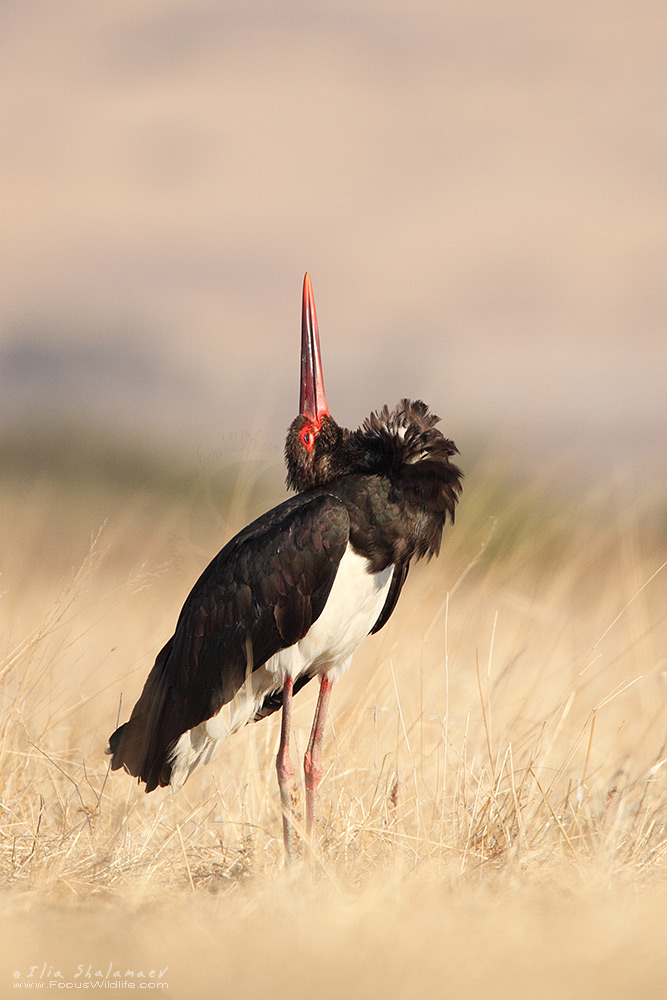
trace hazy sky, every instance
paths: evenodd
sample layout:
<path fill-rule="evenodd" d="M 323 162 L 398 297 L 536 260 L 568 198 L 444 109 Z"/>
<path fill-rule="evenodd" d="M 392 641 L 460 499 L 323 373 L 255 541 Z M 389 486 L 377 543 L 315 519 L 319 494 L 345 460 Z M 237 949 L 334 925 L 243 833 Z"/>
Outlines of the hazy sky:
<path fill-rule="evenodd" d="M 2 201 L 0 307 L 0 412 L 7 421 L 64 411 L 85 425 L 176 434 L 191 448 L 256 427 L 269 446 L 280 439 L 297 406 L 300 292 L 303 272 L 311 271 L 319 313 L 327 391 L 333 415 L 355 426 L 370 409 L 407 395 L 427 398 L 453 437 L 500 434 L 522 446 L 569 449 L 577 439 L 635 449 L 667 442 L 667 9 L 661 4 L 640 2 L 466 2 L 232 3 L 197 0 L 119 0 L 111 4 L 16 1 L 0 6 L 0 194 Z"/>

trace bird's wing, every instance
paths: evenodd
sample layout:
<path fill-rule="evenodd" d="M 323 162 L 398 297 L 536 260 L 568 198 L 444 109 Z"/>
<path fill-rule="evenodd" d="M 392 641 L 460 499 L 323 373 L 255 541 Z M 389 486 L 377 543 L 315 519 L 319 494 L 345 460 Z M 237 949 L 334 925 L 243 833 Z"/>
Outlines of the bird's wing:
<path fill-rule="evenodd" d="M 322 613 L 349 538 L 349 517 L 343 502 L 325 492 L 294 497 L 260 517 L 231 540 L 206 568 L 186 600 L 172 638 L 159 653 L 129 722 L 114 733 L 109 742 L 113 769 L 123 766 L 146 783 L 147 791 L 170 780 L 170 754 L 180 735 L 212 716 L 243 687 L 248 673 L 262 665 L 274 654 L 300 640 Z"/>

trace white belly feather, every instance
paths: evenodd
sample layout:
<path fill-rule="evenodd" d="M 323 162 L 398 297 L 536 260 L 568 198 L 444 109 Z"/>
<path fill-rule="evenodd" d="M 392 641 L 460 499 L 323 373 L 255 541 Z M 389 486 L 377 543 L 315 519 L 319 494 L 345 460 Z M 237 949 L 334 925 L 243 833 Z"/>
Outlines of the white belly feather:
<path fill-rule="evenodd" d="M 393 566 L 374 574 L 368 572 L 368 561 L 348 545 L 340 563 L 329 597 L 322 613 L 303 639 L 274 655 L 260 668 L 253 671 L 243 688 L 214 716 L 181 736 L 173 752 L 171 785 L 178 788 L 198 763 L 209 761 L 219 742 L 251 720 L 268 695 L 282 688 L 284 679 L 289 676 L 294 682 L 304 673 L 326 673 L 333 682 L 348 665 L 353 653 L 378 619 L 384 605 L 392 577 Z"/>

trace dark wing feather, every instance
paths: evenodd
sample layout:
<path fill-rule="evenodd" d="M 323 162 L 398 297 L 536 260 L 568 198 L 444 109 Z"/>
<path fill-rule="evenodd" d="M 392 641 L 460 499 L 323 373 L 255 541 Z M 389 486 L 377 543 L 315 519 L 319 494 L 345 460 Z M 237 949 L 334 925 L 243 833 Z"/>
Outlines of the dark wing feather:
<path fill-rule="evenodd" d="M 391 582 L 384 605 L 378 619 L 375 623 L 369 634 L 375 634 L 386 624 L 396 605 L 407 576 L 409 568 L 409 562 L 395 565 Z"/>
<path fill-rule="evenodd" d="M 174 635 L 158 655 L 130 719 L 114 733 L 109 742 L 113 770 L 122 766 L 145 782 L 147 791 L 170 782 L 171 771 L 170 754 L 180 735 L 213 715 L 243 687 L 247 672 L 261 667 L 271 656 L 301 639 L 322 613 L 349 537 L 349 517 L 343 502 L 324 492 L 294 497 L 260 517 L 231 540 L 211 562 L 193 588 L 182 609 Z"/>

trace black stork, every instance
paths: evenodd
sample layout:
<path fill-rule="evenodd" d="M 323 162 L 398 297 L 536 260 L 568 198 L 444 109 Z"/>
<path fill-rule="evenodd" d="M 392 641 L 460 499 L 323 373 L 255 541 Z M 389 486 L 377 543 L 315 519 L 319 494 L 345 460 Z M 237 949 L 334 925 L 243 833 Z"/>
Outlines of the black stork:
<path fill-rule="evenodd" d="M 187 596 L 173 635 L 159 653 L 129 720 L 114 732 L 107 747 L 113 770 L 122 767 L 145 784 L 147 793 L 159 786 L 180 786 L 199 762 L 208 762 L 219 742 L 249 722 L 259 720 L 282 708 L 280 740 L 276 763 L 282 806 L 284 843 L 288 862 L 293 852 L 292 791 L 294 772 L 289 750 L 292 698 L 312 678 L 319 677 L 319 696 L 304 762 L 306 801 L 306 835 L 312 843 L 317 791 L 323 773 L 321 754 L 324 726 L 333 682 L 349 667 L 352 655 L 365 636 L 380 631 L 394 610 L 412 559 L 437 555 L 447 516 L 453 521 L 463 473 L 449 460 L 458 450 L 435 426 L 439 420 L 423 402 L 403 399 L 391 412 L 386 406 L 370 415 L 356 432 L 341 428 L 330 415 L 324 390 L 316 312 L 310 277 L 306 274 L 303 287 L 300 411 L 288 430 L 285 448 L 288 486 L 297 493 L 244 528 L 213 559 Z"/>

